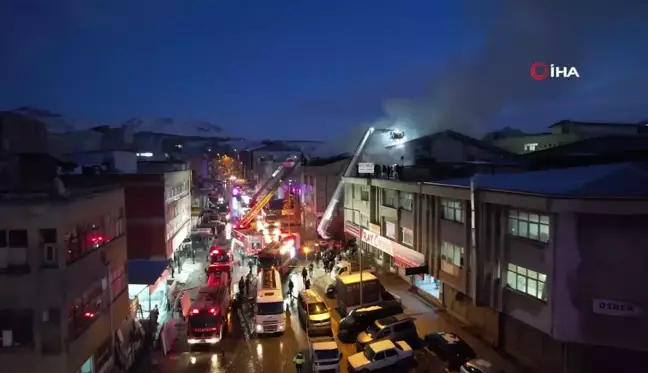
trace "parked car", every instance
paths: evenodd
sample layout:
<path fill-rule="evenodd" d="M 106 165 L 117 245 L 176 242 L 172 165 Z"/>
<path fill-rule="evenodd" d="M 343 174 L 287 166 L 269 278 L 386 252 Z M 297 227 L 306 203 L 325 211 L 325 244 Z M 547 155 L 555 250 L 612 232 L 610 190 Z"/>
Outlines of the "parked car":
<path fill-rule="evenodd" d="M 350 356 L 348 359 L 348 370 L 350 373 L 361 372 L 369 372 L 378 370 L 395 365 L 399 363 L 405 362 L 413 357 L 413 349 L 404 341 L 398 341 L 394 342 L 390 340 L 384 340 L 368 344 L 363 351 Z"/>
<path fill-rule="evenodd" d="M 298 295 L 298 311 L 300 320 L 307 331 L 322 328 L 330 330 L 331 325 L 330 320 L 330 315 L 329 310 L 324 300 L 321 296 L 311 289 L 304 289 Z"/>
<path fill-rule="evenodd" d="M 437 332 L 428 334 L 423 338 L 427 349 L 436 354 L 440 359 L 449 363 L 449 368 L 452 370 L 459 370 L 460 366 L 477 357 L 475 351 L 464 341 L 453 333 Z"/>
<path fill-rule="evenodd" d="M 366 345 L 384 339 L 389 339 L 393 341 L 400 340 L 404 340 L 411 346 L 418 344 L 419 339 L 416 327 L 413 318 L 403 313 L 390 316 L 377 320 L 363 332 L 358 335 L 356 341 L 356 349 L 358 352 L 363 351 Z"/>
<path fill-rule="evenodd" d="M 359 333 L 363 331 L 377 320 L 386 317 L 398 314 L 403 313 L 403 308 L 401 304 L 396 301 L 383 301 L 371 306 L 354 309 L 345 317 L 340 321 L 337 338 L 344 343 L 354 343 Z"/>
<path fill-rule="evenodd" d="M 481 359 L 472 359 L 461 366 L 459 373 L 504 373 L 504 371 L 496 367 L 488 361 Z"/>

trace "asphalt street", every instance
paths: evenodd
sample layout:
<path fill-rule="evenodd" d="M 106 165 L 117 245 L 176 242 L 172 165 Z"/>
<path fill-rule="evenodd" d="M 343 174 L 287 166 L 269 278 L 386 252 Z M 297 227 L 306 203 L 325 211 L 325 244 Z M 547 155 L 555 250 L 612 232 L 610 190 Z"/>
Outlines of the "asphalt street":
<path fill-rule="evenodd" d="M 233 372 L 245 372 L 272 373 L 295 372 L 295 367 L 292 361 L 297 352 L 302 352 L 307 359 L 303 372 L 307 373 L 312 371 L 308 363 L 308 343 L 305 333 L 297 315 L 296 302 L 287 300 L 286 304 L 289 311 L 289 324 L 283 334 L 272 336 L 257 336 L 252 329 L 251 307 L 245 306 L 237 312 L 230 315 L 227 336 L 218 344 L 210 348 L 189 348 L 184 334 L 180 331 L 173 350 L 168 356 L 161 358 L 155 371 L 165 372 L 210 373 Z M 400 372 L 424 372 L 435 373 L 444 371 L 445 365 L 424 351 L 416 351 L 417 365 L 410 367 L 399 367 Z M 325 286 L 333 280 L 322 269 L 316 269 L 312 279 L 313 289 L 323 294 Z M 339 343 L 343 355 L 341 372 L 347 372 L 346 358 L 355 352 L 354 346 Z M 296 292 L 303 288 L 300 272 L 303 267 L 297 266 L 292 274 Z M 248 273 L 249 268 L 245 262 L 239 267 L 234 268 L 233 284 L 237 283 L 236 279 Z M 335 306 L 335 300 L 328 300 L 329 306 Z M 334 332 L 337 325 L 334 321 Z M 254 267 L 252 273 L 257 273 Z"/>

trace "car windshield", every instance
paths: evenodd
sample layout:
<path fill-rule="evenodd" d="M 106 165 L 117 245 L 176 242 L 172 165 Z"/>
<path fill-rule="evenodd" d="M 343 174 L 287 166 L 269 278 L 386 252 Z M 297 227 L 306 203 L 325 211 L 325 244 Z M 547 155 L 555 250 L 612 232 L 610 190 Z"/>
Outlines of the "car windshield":
<path fill-rule="evenodd" d="M 319 350 L 315 351 L 316 360 L 327 360 L 338 359 L 339 357 L 339 352 L 336 350 Z"/>
<path fill-rule="evenodd" d="M 227 254 L 211 254 L 211 263 L 228 263 L 229 261 L 229 255 Z"/>
<path fill-rule="evenodd" d="M 328 313 L 328 309 L 324 303 L 320 302 L 321 303 L 313 303 L 308 305 L 308 311 L 310 315 L 317 315 L 321 314 Z"/>
<path fill-rule="evenodd" d="M 273 302 L 271 303 L 257 303 L 257 314 L 260 315 L 273 315 L 282 314 L 284 311 L 284 303 L 282 302 Z"/>
<path fill-rule="evenodd" d="M 364 350 L 364 354 L 367 359 L 367 360 L 371 361 L 374 359 L 375 355 L 375 351 L 369 346 L 367 346 Z"/>
<path fill-rule="evenodd" d="M 278 266 L 279 262 L 280 261 L 276 258 L 272 257 L 259 257 L 258 260 L 261 267 L 262 268 L 270 268 L 274 266 Z"/>

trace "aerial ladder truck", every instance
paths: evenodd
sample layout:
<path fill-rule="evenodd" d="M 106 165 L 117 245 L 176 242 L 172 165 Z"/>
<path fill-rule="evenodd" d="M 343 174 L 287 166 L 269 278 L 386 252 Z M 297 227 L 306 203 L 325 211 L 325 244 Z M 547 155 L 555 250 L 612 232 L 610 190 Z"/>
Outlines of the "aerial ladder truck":
<path fill-rule="evenodd" d="M 301 160 L 293 157 L 287 159 L 284 163 L 275 170 L 269 179 L 261 187 L 252 198 L 253 205 L 247 213 L 238 221 L 237 228 L 240 229 L 247 229 L 260 212 L 269 202 L 278 188 L 279 188 L 283 180 L 289 177 L 301 164 Z M 256 199 L 260 196 L 263 196 L 259 199 Z"/>
<path fill-rule="evenodd" d="M 377 129 L 371 126 L 365 133 L 360 142 L 356 148 L 351 160 L 347 166 L 337 185 L 335 190 L 329 202 L 317 229 L 318 234 L 324 239 L 328 239 L 332 236 L 328 232 L 335 210 L 337 207 L 343 192 L 344 184 L 343 178 L 354 176 L 356 168 L 364 152 L 369 140 L 374 133 L 388 133 L 391 139 L 394 140 L 402 141 L 405 135 L 402 131 L 390 129 Z"/>

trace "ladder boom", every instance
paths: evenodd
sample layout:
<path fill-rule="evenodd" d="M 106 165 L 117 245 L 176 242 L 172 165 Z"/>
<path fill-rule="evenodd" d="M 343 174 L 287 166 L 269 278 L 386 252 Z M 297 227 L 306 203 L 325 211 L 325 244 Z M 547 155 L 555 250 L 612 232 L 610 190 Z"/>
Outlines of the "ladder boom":
<path fill-rule="evenodd" d="M 370 127 L 365 133 L 358 145 L 354 153 L 352 158 L 339 181 L 320 222 L 317 228 L 317 232 L 322 238 L 327 239 L 331 237 L 327 232 L 332 220 L 335 211 L 342 195 L 344 183 L 343 181 L 343 177 L 349 177 L 353 175 L 370 138 L 374 134 L 375 130 L 382 133 L 392 131 L 388 129 L 375 129 L 374 127 Z"/>

